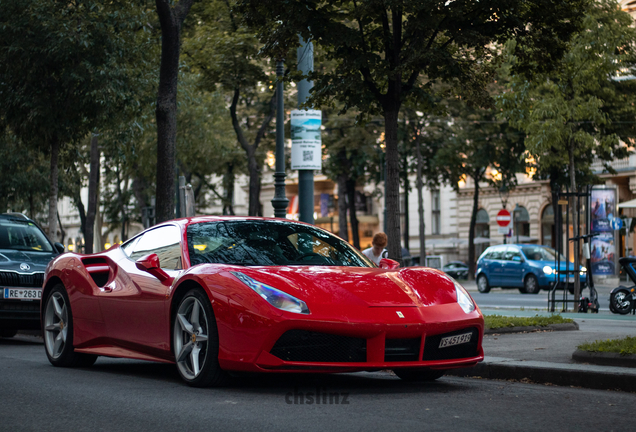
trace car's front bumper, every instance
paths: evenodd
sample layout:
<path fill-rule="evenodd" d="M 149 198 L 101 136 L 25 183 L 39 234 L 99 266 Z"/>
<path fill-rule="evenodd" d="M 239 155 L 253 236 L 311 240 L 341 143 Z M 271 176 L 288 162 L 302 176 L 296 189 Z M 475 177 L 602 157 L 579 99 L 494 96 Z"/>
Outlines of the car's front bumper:
<path fill-rule="evenodd" d="M 471 366 L 484 359 L 482 346 L 483 330 L 483 318 L 478 310 L 466 315 L 456 303 L 430 307 L 377 307 L 374 321 L 365 320 L 344 322 L 309 319 L 282 319 L 270 327 L 255 351 L 250 353 L 244 351 L 242 356 L 221 347 L 218 361 L 223 369 L 239 371 L 302 372 L 339 372 L 405 368 L 451 369 Z M 471 333 L 470 342 L 440 348 L 441 338 L 462 335 Z"/>
<path fill-rule="evenodd" d="M 41 329 L 40 318 L 40 300 L 26 300 L 28 301 L 0 299 L 0 329 L 26 330 Z"/>

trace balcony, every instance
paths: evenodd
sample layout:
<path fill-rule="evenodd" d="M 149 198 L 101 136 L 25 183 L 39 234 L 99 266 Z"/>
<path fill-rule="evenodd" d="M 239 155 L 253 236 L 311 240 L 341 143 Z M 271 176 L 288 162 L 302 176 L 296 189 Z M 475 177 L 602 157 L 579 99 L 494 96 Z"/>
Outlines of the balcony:
<path fill-rule="evenodd" d="M 636 170 L 636 155 L 633 154 L 623 159 L 616 159 L 609 163 L 612 168 L 618 172 L 623 172 L 632 170 Z M 590 167 L 592 171 L 596 174 L 601 174 L 605 172 L 604 163 L 598 160 L 595 160 Z"/>

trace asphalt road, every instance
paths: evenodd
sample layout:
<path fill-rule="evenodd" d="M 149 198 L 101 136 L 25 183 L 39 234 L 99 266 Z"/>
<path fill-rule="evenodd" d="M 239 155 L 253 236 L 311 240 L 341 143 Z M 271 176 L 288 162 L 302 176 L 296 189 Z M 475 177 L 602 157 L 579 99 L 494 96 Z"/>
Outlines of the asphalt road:
<path fill-rule="evenodd" d="M 329 375 L 275 375 L 243 377 L 220 389 L 196 389 L 185 386 L 180 380 L 173 366 L 137 361 L 100 358 L 93 367 L 86 369 L 53 368 L 47 361 L 42 344 L 34 338 L 21 337 L 14 339 L 0 339 L 0 431 L 123 431 L 278 430 L 393 430 L 460 431 L 493 430 L 625 431 L 634 428 L 630 410 L 636 403 L 636 394 L 452 377 L 444 377 L 431 384 L 409 384 L 385 372 Z M 325 398 L 326 403 L 316 404 L 316 388 Z"/>
<path fill-rule="evenodd" d="M 460 281 L 469 292 L 481 309 L 489 309 L 493 308 L 508 309 L 517 309 L 521 308 L 530 309 L 540 309 L 547 310 L 548 295 L 549 291 L 542 290 L 539 294 L 534 295 L 528 294 L 522 294 L 516 289 L 509 289 L 493 288 L 489 293 L 483 294 L 477 291 L 474 281 L 465 281 Z M 601 312 L 609 312 L 609 295 L 614 286 L 596 286 Z M 555 297 L 557 301 L 563 298 L 563 291 L 558 290 Z M 583 296 L 589 297 L 589 289 L 583 289 Z M 557 306 L 557 310 L 560 310 L 562 303 Z M 568 308 L 573 308 L 569 303 Z M 572 294 L 568 298 L 572 299 Z M 620 283 L 624 285 L 625 281 Z"/>

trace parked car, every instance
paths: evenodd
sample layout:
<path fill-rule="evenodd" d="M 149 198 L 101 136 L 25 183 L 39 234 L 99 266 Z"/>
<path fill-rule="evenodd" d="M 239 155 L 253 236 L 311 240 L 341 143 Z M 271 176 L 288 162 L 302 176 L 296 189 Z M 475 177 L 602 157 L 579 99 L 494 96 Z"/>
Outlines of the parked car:
<path fill-rule="evenodd" d="M 468 279 L 468 273 L 469 269 L 467 265 L 463 262 L 459 261 L 452 261 L 443 266 L 442 270 L 447 274 L 452 277 L 456 279 Z"/>
<path fill-rule="evenodd" d="M 90 366 L 99 355 L 174 363 L 184 382 L 197 387 L 220 385 L 228 371 L 263 372 L 334 372 L 391 369 L 404 380 L 433 380 L 443 375 L 445 369 L 472 366 L 482 360 L 483 316 L 461 284 L 435 270 L 422 267 L 399 268 L 396 261 L 383 259 L 378 267 L 346 242 L 328 232 L 311 225 L 281 219 L 204 216 L 167 222 L 146 230 L 125 243 L 92 255 L 68 253 L 56 258 L 46 270 L 42 312 L 45 354 L 54 366 Z"/>
<path fill-rule="evenodd" d="M 480 293 L 488 293 L 492 287 L 513 288 L 518 288 L 521 293 L 538 294 L 541 289 L 551 289 L 556 280 L 556 274 L 560 275 L 560 281 L 566 282 L 565 270 L 574 271 L 574 265 L 568 262 L 566 268 L 566 259 L 561 255 L 560 260 L 560 268 L 555 272 L 556 259 L 556 251 L 549 247 L 533 244 L 494 245 L 485 250 L 478 260 L 476 274 L 477 287 Z M 581 265 L 579 269 L 581 285 L 586 287 L 586 268 Z M 569 274 L 568 289 L 572 290 L 574 275 Z"/>
<path fill-rule="evenodd" d="M 64 246 L 59 243 L 52 243 L 35 222 L 22 214 L 14 213 L 0 214 L 0 337 L 13 337 L 19 330 L 40 329 L 40 302 L 45 269 L 51 259 L 64 251 Z"/>

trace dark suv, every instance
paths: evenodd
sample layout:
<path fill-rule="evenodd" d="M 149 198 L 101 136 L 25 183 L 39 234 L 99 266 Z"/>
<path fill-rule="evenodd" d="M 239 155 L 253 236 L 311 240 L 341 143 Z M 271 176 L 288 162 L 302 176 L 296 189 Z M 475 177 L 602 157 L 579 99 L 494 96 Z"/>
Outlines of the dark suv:
<path fill-rule="evenodd" d="M 0 214 L 0 337 L 13 337 L 18 330 L 29 329 L 40 329 L 40 321 L 39 314 L 44 272 L 50 260 L 64 251 L 64 246 L 60 243 L 51 242 L 37 224 L 22 214 L 16 213 Z"/>

